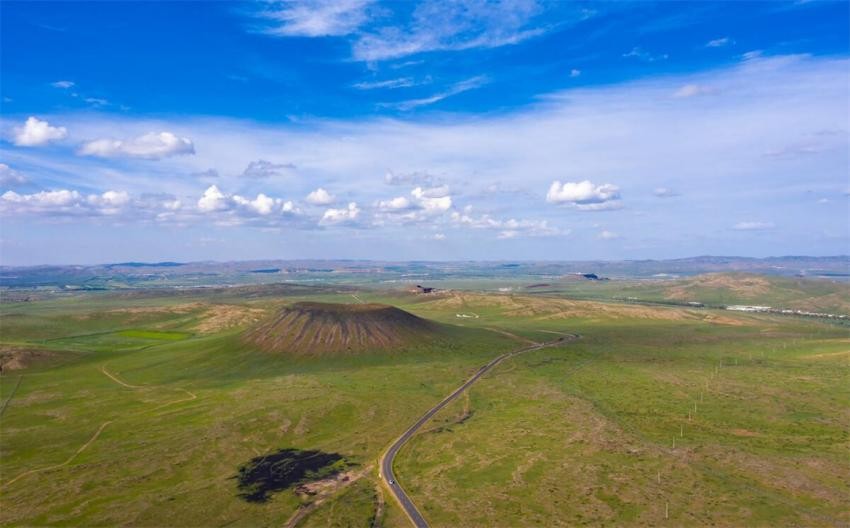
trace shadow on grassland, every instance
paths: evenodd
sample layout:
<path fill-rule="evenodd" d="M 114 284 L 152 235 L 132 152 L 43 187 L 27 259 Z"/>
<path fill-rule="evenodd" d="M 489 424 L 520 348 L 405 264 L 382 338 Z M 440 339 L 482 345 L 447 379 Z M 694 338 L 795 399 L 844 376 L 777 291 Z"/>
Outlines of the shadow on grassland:
<path fill-rule="evenodd" d="M 314 450 L 282 449 L 276 452 L 254 458 L 239 468 L 238 473 L 234 478 L 238 478 L 239 497 L 248 502 L 263 503 L 269 500 L 271 493 L 278 492 L 308 482 L 324 479 L 337 474 L 351 465 L 342 455 Z"/>

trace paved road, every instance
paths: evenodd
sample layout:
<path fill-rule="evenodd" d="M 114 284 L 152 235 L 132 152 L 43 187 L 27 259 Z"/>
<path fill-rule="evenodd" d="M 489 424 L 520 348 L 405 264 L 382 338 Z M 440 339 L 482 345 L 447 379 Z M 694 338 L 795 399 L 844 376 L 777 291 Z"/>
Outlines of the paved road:
<path fill-rule="evenodd" d="M 560 344 L 577 339 L 580 336 L 573 334 L 562 334 L 562 337 L 548 343 L 537 343 L 527 347 L 503 354 L 495 358 L 479 369 L 471 378 L 423 415 L 420 419 L 405 431 L 390 447 L 385 453 L 380 462 L 380 471 L 390 490 L 403 508 L 416 528 L 427 528 L 428 524 L 404 490 L 399 484 L 393 470 L 394 458 L 403 445 L 436 413 L 459 396 L 470 386 L 491 369 L 506 359 L 522 353 Z"/>

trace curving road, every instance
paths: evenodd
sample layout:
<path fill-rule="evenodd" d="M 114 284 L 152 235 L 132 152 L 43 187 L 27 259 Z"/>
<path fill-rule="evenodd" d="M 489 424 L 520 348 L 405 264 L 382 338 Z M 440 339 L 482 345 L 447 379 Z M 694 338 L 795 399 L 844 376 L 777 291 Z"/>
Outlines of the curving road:
<path fill-rule="evenodd" d="M 411 426 L 389 447 L 380 460 L 380 473 L 383 477 L 389 489 L 412 522 L 418 528 L 427 528 L 428 524 L 407 494 L 399 484 L 393 471 L 393 465 L 395 457 L 404 444 L 436 413 L 459 396 L 470 386 L 494 367 L 506 359 L 522 353 L 540 349 L 578 339 L 578 334 L 562 334 L 562 337 L 550 342 L 539 343 L 500 355 L 483 366 L 468 380 L 436 405 L 429 410 L 416 422 Z"/>

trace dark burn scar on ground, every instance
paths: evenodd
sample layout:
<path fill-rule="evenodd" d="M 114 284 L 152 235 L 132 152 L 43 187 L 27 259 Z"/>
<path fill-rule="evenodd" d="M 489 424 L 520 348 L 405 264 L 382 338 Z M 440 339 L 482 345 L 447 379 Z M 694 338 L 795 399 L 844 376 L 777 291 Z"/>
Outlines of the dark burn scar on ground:
<path fill-rule="evenodd" d="M 269 500 L 271 494 L 308 482 L 322 479 L 335 475 L 351 465 L 343 456 L 337 453 L 327 453 L 316 450 L 286 449 L 256 457 L 238 468 L 238 473 L 234 478 L 238 479 L 239 497 L 248 502 L 263 503 Z"/>

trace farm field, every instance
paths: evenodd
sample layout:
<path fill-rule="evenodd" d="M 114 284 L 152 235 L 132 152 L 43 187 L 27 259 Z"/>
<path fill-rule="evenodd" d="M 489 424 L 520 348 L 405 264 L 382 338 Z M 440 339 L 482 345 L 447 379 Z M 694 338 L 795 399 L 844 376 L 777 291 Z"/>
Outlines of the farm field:
<path fill-rule="evenodd" d="M 5 526 L 64 525 L 205 526 L 246 525 L 351 526 L 406 526 L 409 522 L 380 479 L 376 465 L 382 451 L 411 423 L 498 354 L 570 333 L 580 334 L 578 341 L 530 352 L 506 360 L 443 410 L 401 450 L 394 467 L 400 483 L 433 526 L 659 525 L 832 525 L 850 522 L 843 501 L 848 493 L 848 334 L 846 326 L 796 318 L 493 293 L 454 292 L 420 295 L 384 290 L 252 286 L 187 292 L 81 293 L 68 297 L 0 305 L 4 366 L 0 385 L 3 407 L 0 429 L 0 522 Z M 433 322 L 440 330 L 390 348 L 312 354 L 261 350 L 244 338 L 286 307 L 305 301 L 331 303 L 383 303 Z M 335 466 L 300 477 L 300 484 L 259 493 L 244 477 L 267 460 L 309 452 L 329 455 Z"/>

